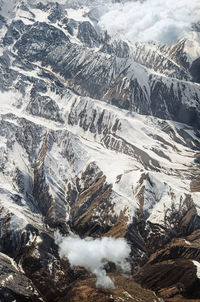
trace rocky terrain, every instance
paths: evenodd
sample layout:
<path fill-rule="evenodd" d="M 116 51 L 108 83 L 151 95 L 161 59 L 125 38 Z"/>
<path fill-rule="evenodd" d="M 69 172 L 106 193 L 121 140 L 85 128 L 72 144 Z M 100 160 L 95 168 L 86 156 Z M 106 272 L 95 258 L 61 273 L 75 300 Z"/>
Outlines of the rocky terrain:
<path fill-rule="evenodd" d="M 171 46 L 154 43 L 131 42 L 113 39 L 98 24 L 103 2 L 81 1 L 68 1 L 66 5 L 51 2 L 47 4 L 27 0 L 13 2 L 12 7 L 6 10 L 2 0 L 0 14 L 0 268 L 0 301 L 41 301 L 50 302 L 109 301 L 200 301 L 200 127 L 200 81 L 199 77 L 200 37 L 199 26 L 195 27 L 188 38 L 184 38 Z M 67 259 L 60 259 L 58 246 L 55 241 L 57 230 L 64 236 L 72 232 L 83 238 L 108 236 L 126 238 L 131 247 L 130 261 L 132 270 L 130 276 L 125 276 L 110 264 L 107 270 L 116 281 L 116 289 L 108 290 L 95 288 L 94 276 L 82 268 L 71 268 Z"/>

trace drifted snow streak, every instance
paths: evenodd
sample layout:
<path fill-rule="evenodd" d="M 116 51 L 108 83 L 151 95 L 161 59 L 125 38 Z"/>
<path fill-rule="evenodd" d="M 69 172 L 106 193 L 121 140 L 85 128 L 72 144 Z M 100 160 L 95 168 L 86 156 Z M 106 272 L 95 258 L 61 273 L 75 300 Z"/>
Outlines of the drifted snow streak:
<path fill-rule="evenodd" d="M 96 239 L 90 238 L 82 239 L 78 237 L 69 236 L 67 237 L 61 237 L 59 234 L 57 237 L 57 242 L 60 248 L 60 257 L 67 257 L 69 261 L 71 266 L 80 266 L 85 268 L 91 272 L 97 277 L 96 286 L 99 287 L 110 288 L 114 288 L 114 284 L 110 277 L 107 276 L 105 271 L 104 266 L 109 260 L 114 263 L 125 272 L 128 272 L 130 268 L 127 259 L 130 253 L 130 248 L 124 238 L 116 239 L 109 237 L 105 237 L 101 239 Z"/>

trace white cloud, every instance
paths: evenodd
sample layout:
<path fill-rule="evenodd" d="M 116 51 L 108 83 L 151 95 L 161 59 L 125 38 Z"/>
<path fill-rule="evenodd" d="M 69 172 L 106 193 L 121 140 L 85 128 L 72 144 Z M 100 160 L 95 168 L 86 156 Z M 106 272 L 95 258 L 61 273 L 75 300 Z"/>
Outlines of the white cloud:
<path fill-rule="evenodd" d="M 101 286 L 105 288 L 113 288 L 114 284 L 110 277 L 106 276 L 106 272 L 104 269 L 104 265 L 109 261 L 114 263 L 124 271 L 129 271 L 130 267 L 127 259 L 130 253 L 130 248 L 124 238 L 117 239 L 109 237 L 104 237 L 100 239 L 94 239 L 89 237 L 85 239 L 73 236 L 63 237 L 57 234 L 57 242 L 60 248 L 60 257 L 67 257 L 69 261 L 71 266 L 80 266 L 85 268 L 94 274 L 97 278 L 96 285 L 97 287 Z"/>
<path fill-rule="evenodd" d="M 192 23 L 200 20 L 200 0 L 194 0 L 190 1 L 186 0 L 169 0 L 165 1 L 161 0 L 147 0 L 143 2 L 137 1 L 133 1 L 122 4 L 116 4 L 110 5 L 106 13 L 102 16 L 99 24 L 107 30 L 109 34 L 122 37 L 132 41 L 159 41 L 163 43 L 174 43 L 180 38 L 186 35 L 190 31 Z"/>

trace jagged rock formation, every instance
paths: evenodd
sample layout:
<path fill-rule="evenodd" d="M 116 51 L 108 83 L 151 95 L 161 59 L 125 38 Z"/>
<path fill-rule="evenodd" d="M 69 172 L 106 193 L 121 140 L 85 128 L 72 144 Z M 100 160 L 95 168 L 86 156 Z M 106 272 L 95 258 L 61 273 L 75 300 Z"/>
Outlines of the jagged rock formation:
<path fill-rule="evenodd" d="M 92 1 L 68 1 L 66 6 L 55 3 L 44 4 L 28 1 L 17 1 L 8 15 L 0 16 L 0 209 L 0 244 L 2 275 L 0 282 L 0 300 L 5 301 L 57 301 L 79 301 L 89 294 L 97 301 L 118 301 L 125 298 L 137 301 L 137 295 L 132 299 L 132 291 L 121 287 L 113 293 L 106 292 L 90 287 L 86 281 L 88 273 L 81 269 L 72 270 L 66 260 L 60 260 L 54 232 L 58 230 L 66 236 L 71 230 L 82 237 L 89 236 L 98 237 L 103 236 L 126 237 L 131 246 L 131 258 L 132 270 L 135 280 L 164 298 L 170 298 L 175 295 L 199 298 L 199 284 L 198 265 L 199 261 L 200 195 L 199 169 L 200 165 L 200 110 L 199 61 L 200 47 L 198 30 L 191 32 L 191 40 L 183 39 L 171 46 L 149 43 L 134 43 L 114 40 L 98 26 L 99 10 Z M 145 301 L 153 301 L 152 293 L 141 289 Z M 124 278 L 113 272 L 115 279 Z M 12 283 L 16 278 L 16 289 Z M 23 280 L 23 285 L 17 280 Z"/>

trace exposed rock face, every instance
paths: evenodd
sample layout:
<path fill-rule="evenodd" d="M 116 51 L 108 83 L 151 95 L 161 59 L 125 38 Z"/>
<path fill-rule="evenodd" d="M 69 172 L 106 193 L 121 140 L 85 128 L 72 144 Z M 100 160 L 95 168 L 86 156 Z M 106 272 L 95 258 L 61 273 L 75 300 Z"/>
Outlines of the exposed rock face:
<path fill-rule="evenodd" d="M 131 301 L 135 302 L 140 301 L 156 302 L 160 300 L 155 295 L 155 294 L 149 291 L 142 288 L 131 279 L 124 276 L 116 277 L 113 273 L 112 275 L 116 281 L 116 288 L 112 290 L 96 289 L 94 283 L 94 279 L 89 276 L 86 280 L 83 280 L 73 283 L 69 290 L 67 295 L 59 300 L 59 302 L 77 302 L 81 300 L 85 302 L 89 301 L 93 302 L 94 301 L 103 302 L 126 301 Z"/>
<path fill-rule="evenodd" d="M 67 260 L 60 259 L 55 239 L 57 230 L 64 235 L 74 232 L 82 237 L 90 236 L 94 237 L 109 236 L 126 238 L 131 246 L 130 260 L 134 277 L 143 286 L 149 288 L 165 299 L 170 299 L 174 296 L 199 299 L 199 277 L 198 273 L 200 220 L 199 216 L 200 184 L 199 168 L 200 164 L 200 113 L 199 58 L 194 55 L 200 50 L 198 29 L 193 31 L 192 40 L 184 39 L 171 46 L 149 43 L 134 43 L 114 40 L 97 25 L 99 16 L 94 1 L 67 1 L 66 6 L 55 3 L 42 4 L 29 1 L 13 2 L 12 11 L 5 16 L 0 16 L 0 251 L 1 274 L 0 279 L 0 300 L 8 302 L 13 301 L 86 301 L 89 295 L 91 301 L 139 301 L 138 291 L 144 301 L 158 301 L 157 296 L 134 283 L 131 275 L 128 280 L 110 266 L 107 270 L 113 273 L 118 285 L 113 292 L 94 288 L 94 279 L 83 268 L 71 269 Z"/>
<path fill-rule="evenodd" d="M 161 297 L 165 298 L 170 298 L 178 294 L 180 294 L 186 297 L 193 295 L 197 298 L 200 298 L 199 287 L 199 280 L 196 273 L 196 268 L 191 261 L 183 260 L 172 261 L 162 262 L 156 265 L 150 265 L 148 264 L 144 266 L 142 272 L 138 272 L 136 276 L 136 281 L 140 282 L 142 286 L 149 288 L 155 291 Z"/>
<path fill-rule="evenodd" d="M 70 224 L 72 229 L 76 232 L 85 236 L 100 236 L 108 231 L 116 221 L 117 217 L 114 213 L 113 207 L 113 203 L 109 202 L 111 198 L 112 190 L 112 185 L 106 183 L 106 178 L 101 171 L 97 168 L 95 164 L 91 163 L 86 169 L 79 179 L 77 177 L 76 187 L 78 191 L 77 193 L 74 189 L 69 186 L 69 190 L 74 191 L 72 195 L 68 195 L 69 202 L 71 206 L 70 215 Z M 113 217 L 107 214 L 113 212 Z M 73 196 L 74 195 L 77 197 L 74 201 Z"/>
<path fill-rule="evenodd" d="M 198 262 L 200 256 L 199 243 L 199 229 L 191 235 L 185 239 L 181 238 L 178 239 L 174 239 L 164 248 L 151 255 L 149 259 L 147 264 L 137 272 L 135 276 L 135 280 L 139 282 L 143 286 L 151 289 L 157 292 L 157 294 L 165 299 L 172 297 L 177 294 L 180 294 L 187 298 L 187 297 L 191 297 L 195 298 L 200 299 L 199 283 L 198 272 L 198 267 L 196 267 L 195 262 L 190 259 L 197 259 Z"/>
<path fill-rule="evenodd" d="M 0 256 L 0 266 L 1 270 L 0 283 L 0 298 L 2 302 L 11 301 L 18 301 L 29 302 L 27 301 L 39 302 L 44 301 L 40 296 L 39 292 L 37 290 L 34 286 L 33 284 L 19 269 L 12 259 L 7 256 L 6 255 L 1 253 Z"/>

